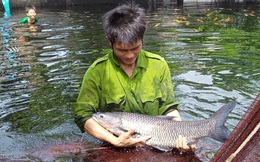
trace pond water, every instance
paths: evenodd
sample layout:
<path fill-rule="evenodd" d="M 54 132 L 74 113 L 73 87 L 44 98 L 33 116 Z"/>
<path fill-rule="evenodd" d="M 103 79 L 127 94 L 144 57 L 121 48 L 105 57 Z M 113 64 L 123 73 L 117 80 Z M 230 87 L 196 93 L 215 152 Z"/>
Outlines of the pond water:
<path fill-rule="evenodd" d="M 88 6 L 82 7 L 47 9 L 38 9 L 39 23 L 34 26 L 22 26 L 17 23 L 25 15 L 23 10 L 12 11 L 12 16 L 8 18 L 0 17 L 0 38 L 1 43 L 0 54 L 0 160 L 49 161 L 94 161 L 103 155 L 108 158 L 112 153 L 108 151 L 102 152 L 107 147 L 100 147 L 101 142 L 79 131 L 73 120 L 73 114 L 71 108 L 71 104 L 76 101 L 83 76 L 89 65 L 99 57 L 103 56 L 110 48 L 102 29 L 101 16 L 115 6 Z M 236 107 L 229 115 L 226 125 L 232 131 L 260 91 L 260 14 L 259 5 L 248 6 L 238 5 L 232 8 L 214 5 L 188 3 L 181 7 L 167 4 L 145 6 L 147 13 L 148 28 L 144 42 L 144 49 L 162 55 L 169 64 L 175 89 L 176 100 L 181 101 L 179 107 L 183 120 L 199 120 L 208 118 L 225 103 L 234 100 L 238 101 Z M 222 143 L 206 138 L 198 142 L 198 148 L 195 154 L 201 161 L 210 161 L 210 155 L 216 153 Z M 136 161 L 145 154 L 133 153 L 129 159 Z M 125 158 L 127 157 L 123 154 L 116 159 Z M 153 158 L 159 158 L 153 152 Z M 103 161 L 109 160 L 103 157 Z"/>

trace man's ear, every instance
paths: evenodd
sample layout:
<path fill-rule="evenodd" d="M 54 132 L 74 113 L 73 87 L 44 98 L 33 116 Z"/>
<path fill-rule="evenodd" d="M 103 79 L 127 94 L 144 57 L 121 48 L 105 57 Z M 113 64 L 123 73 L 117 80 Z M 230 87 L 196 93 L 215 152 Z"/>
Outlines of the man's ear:
<path fill-rule="evenodd" d="M 109 42 L 112 49 L 113 49 L 113 44 L 111 40 L 107 37 L 106 37 L 108 41 Z"/>
<path fill-rule="evenodd" d="M 106 38 L 112 47 L 112 43 L 110 39 L 106 36 Z"/>

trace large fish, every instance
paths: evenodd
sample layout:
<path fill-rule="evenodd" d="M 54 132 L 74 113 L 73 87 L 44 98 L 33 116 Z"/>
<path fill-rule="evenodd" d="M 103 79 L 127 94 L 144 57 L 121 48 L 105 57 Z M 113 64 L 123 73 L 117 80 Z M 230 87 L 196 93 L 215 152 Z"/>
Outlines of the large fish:
<path fill-rule="evenodd" d="M 192 121 L 172 121 L 169 116 L 161 117 L 151 116 L 133 113 L 121 112 L 100 112 L 93 114 L 92 118 L 105 128 L 116 135 L 119 135 L 126 132 L 131 129 L 135 129 L 134 137 L 138 138 L 141 137 L 152 137 L 144 143 L 148 145 L 163 151 L 168 151 L 172 150 L 175 146 L 175 142 L 179 137 L 179 135 L 186 137 L 188 143 L 193 143 L 197 141 L 197 139 L 204 137 L 210 137 L 218 141 L 223 142 L 229 137 L 230 131 L 224 124 L 229 113 L 232 111 L 237 102 L 233 101 L 228 103 L 219 109 L 213 116 L 208 119 L 204 120 Z"/>

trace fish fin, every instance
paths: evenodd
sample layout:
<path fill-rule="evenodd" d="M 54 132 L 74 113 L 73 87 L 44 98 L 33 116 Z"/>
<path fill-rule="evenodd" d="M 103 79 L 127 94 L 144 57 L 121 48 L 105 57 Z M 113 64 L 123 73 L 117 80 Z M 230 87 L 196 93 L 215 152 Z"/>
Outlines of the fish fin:
<path fill-rule="evenodd" d="M 162 151 L 167 152 L 171 151 L 173 148 L 169 147 L 165 147 L 157 146 L 151 146 L 157 149 Z"/>
<path fill-rule="evenodd" d="M 111 132 L 115 132 L 113 134 L 117 135 L 118 136 L 127 132 L 129 131 L 118 127 L 115 128 L 111 128 L 107 129 Z M 133 138 L 140 138 L 141 136 L 142 135 L 138 132 L 134 132 L 132 135 Z"/>
<path fill-rule="evenodd" d="M 161 115 L 157 115 L 159 116 L 155 116 L 162 119 L 170 120 L 174 120 L 174 118 L 179 118 L 175 116 L 171 116 Z"/>
<path fill-rule="evenodd" d="M 107 130 L 114 134 L 118 136 L 122 134 L 127 132 L 128 131 L 118 127 L 112 127 L 114 128 L 108 128 Z"/>
<path fill-rule="evenodd" d="M 133 138 L 140 138 L 141 136 L 141 134 L 137 132 L 134 132 L 132 135 Z"/>
<path fill-rule="evenodd" d="M 190 140 L 187 144 L 188 146 L 189 144 L 189 146 L 194 144 L 198 142 L 198 139 L 192 139 L 194 140 Z"/>
<path fill-rule="evenodd" d="M 209 136 L 214 139 L 218 141 L 223 142 L 227 139 L 231 132 L 230 131 L 224 124 L 226 121 L 228 115 L 234 108 L 236 104 L 236 101 L 232 101 L 223 106 L 215 113 L 214 114 L 210 119 L 211 120 L 215 120 L 216 122 L 215 128 L 209 133 Z"/>
<path fill-rule="evenodd" d="M 215 129 L 212 133 L 211 131 L 210 137 L 211 137 L 216 140 L 223 143 L 229 136 L 231 132 L 230 131 L 226 126 L 222 126 L 222 127 L 215 128 Z"/>

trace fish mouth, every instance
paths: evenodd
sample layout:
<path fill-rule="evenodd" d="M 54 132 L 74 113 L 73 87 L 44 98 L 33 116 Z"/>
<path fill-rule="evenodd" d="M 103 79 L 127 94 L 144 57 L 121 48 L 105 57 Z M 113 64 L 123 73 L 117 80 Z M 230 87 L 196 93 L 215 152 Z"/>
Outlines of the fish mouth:
<path fill-rule="evenodd" d="M 92 119 L 95 121 L 100 125 L 106 128 L 107 128 L 107 124 L 103 122 L 101 121 L 103 120 L 98 120 L 103 117 L 101 115 L 103 114 L 99 112 L 96 113 L 92 114 Z"/>
<path fill-rule="evenodd" d="M 100 113 L 98 112 L 93 114 L 92 115 L 92 119 L 96 121 L 97 122 L 99 122 L 98 118 L 99 118 Z"/>
<path fill-rule="evenodd" d="M 98 121 L 97 118 L 98 114 L 93 114 L 92 116 L 92 120 L 93 119 L 97 122 Z"/>
<path fill-rule="evenodd" d="M 97 115 L 92 115 L 92 119 L 97 123 L 103 127 L 106 128 L 108 127 L 102 123 L 100 123 L 97 117 Z"/>

